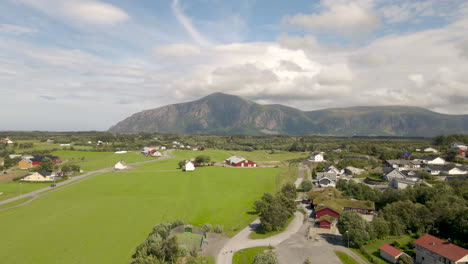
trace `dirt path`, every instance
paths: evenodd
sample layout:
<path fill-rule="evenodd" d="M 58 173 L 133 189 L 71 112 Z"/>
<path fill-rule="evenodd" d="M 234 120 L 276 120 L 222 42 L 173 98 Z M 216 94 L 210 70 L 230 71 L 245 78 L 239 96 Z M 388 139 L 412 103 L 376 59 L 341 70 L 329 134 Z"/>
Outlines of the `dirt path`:
<path fill-rule="evenodd" d="M 71 178 L 61 182 L 56 183 L 56 187 L 53 188 L 49 187 L 42 188 L 34 191 L 2 201 L 0 201 L 0 205 L 5 204 L 22 199 L 28 197 L 33 197 L 33 198 L 21 204 L 6 208 L 0 209 L 2 211 L 10 209 L 19 207 L 32 202 L 34 200 L 46 194 L 59 190 L 77 183 L 103 173 L 108 172 L 114 171 L 114 168 L 105 168 L 99 170 L 88 172 L 84 174 L 77 176 Z M 154 162 L 170 158 L 172 157 L 170 150 L 164 152 L 163 157 L 156 159 L 128 164 L 133 166 L 138 165 Z"/>

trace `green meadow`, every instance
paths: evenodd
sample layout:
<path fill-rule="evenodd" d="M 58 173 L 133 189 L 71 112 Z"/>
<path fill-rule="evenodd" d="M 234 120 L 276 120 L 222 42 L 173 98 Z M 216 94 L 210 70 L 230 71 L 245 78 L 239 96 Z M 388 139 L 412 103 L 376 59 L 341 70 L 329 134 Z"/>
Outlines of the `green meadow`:
<path fill-rule="evenodd" d="M 35 190 L 49 186 L 52 183 L 36 183 L 22 182 L 24 183 L 18 182 L 0 182 L 0 195 L 0 201 L 1 201 L 24 194 L 30 192 L 35 191 Z"/>
<path fill-rule="evenodd" d="M 176 171 L 164 172 L 162 170 L 175 169 L 179 160 L 202 154 L 203 152 L 175 151 L 175 158 L 142 165 L 130 171 L 105 173 L 43 196 L 22 207 L 0 212 L 0 259 L 5 263 L 27 264 L 34 263 L 65 263 L 70 264 L 87 263 L 127 263 L 134 250 L 147 236 L 153 226 L 161 222 L 181 219 L 188 223 L 201 226 L 205 223 L 223 225 L 226 235 L 233 235 L 255 219 L 256 215 L 249 214 L 252 209 L 253 202 L 261 197 L 264 192 L 271 192 L 276 189 L 277 177 L 282 174 L 285 168 L 234 169 L 215 166 L 200 168 L 193 172 Z M 115 162 L 107 153 L 90 154 L 86 152 L 72 153 L 66 151 L 53 153 L 65 159 L 74 155 L 104 155 L 95 159 L 85 160 L 80 164 L 86 171 L 108 166 Z M 224 151 L 207 150 L 203 154 L 211 156 L 213 160 L 223 160 L 230 155 Z M 129 152 L 124 159 L 129 163 L 147 158 L 139 155 L 132 160 L 134 154 Z"/>

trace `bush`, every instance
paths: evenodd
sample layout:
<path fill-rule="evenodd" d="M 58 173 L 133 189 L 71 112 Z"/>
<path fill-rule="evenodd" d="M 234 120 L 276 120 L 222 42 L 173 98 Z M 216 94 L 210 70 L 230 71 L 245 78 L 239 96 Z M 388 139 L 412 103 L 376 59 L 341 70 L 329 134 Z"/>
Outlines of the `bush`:
<path fill-rule="evenodd" d="M 222 233 L 223 231 L 223 226 L 219 225 L 215 225 L 213 228 L 213 231 L 216 233 Z"/>
<path fill-rule="evenodd" d="M 313 186 L 312 182 L 309 180 L 303 180 L 302 184 L 301 182 L 301 187 L 304 192 L 307 192 L 311 190 Z"/>
<path fill-rule="evenodd" d="M 202 226 L 202 230 L 206 233 L 210 232 L 212 229 L 212 225 L 210 224 L 205 224 Z"/>
<path fill-rule="evenodd" d="M 185 224 L 183 220 L 177 219 L 175 221 L 171 223 L 171 228 L 174 228 Z"/>

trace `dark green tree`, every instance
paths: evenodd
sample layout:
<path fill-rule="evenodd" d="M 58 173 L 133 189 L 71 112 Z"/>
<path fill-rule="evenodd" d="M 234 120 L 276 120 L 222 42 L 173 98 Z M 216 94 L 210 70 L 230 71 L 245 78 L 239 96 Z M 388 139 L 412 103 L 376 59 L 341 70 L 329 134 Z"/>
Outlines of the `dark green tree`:
<path fill-rule="evenodd" d="M 279 264 L 279 262 L 275 255 L 274 255 L 270 253 L 265 254 L 263 253 L 255 256 L 253 261 L 252 264 Z"/>

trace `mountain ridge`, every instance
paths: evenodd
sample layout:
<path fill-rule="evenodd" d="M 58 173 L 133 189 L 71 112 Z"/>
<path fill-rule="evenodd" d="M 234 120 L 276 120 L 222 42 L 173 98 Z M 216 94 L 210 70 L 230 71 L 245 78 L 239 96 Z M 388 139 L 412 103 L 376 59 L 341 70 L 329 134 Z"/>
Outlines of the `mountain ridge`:
<path fill-rule="evenodd" d="M 111 127 L 108 132 L 125 133 L 154 132 L 184 134 L 236 134 L 259 135 L 265 134 L 308 135 L 353 136 L 433 136 L 441 134 L 468 133 L 468 115 L 451 115 L 434 112 L 424 108 L 412 106 L 358 106 L 343 108 L 332 108 L 310 111 L 303 111 L 292 107 L 276 104 L 262 105 L 237 96 L 221 93 L 214 93 L 197 100 L 184 103 L 179 103 L 142 111 L 134 114 Z"/>

